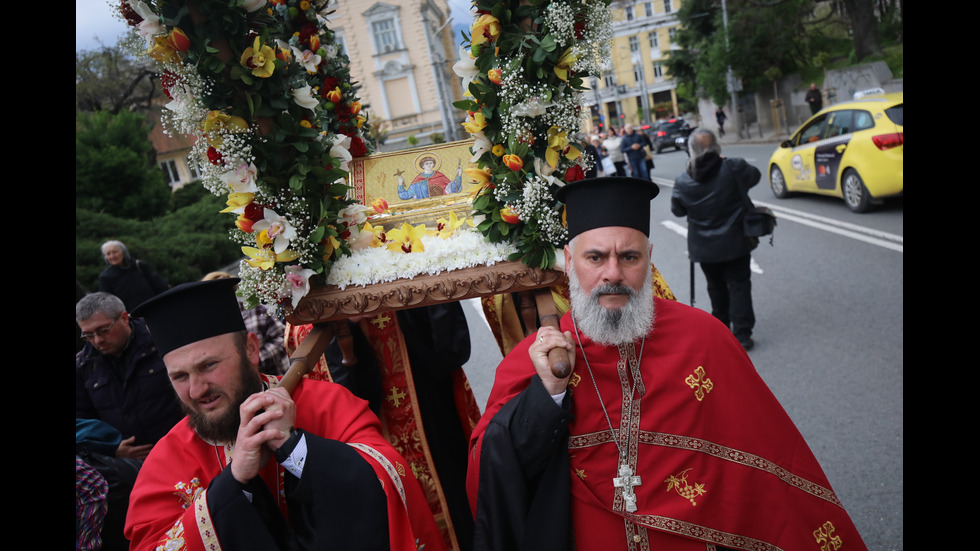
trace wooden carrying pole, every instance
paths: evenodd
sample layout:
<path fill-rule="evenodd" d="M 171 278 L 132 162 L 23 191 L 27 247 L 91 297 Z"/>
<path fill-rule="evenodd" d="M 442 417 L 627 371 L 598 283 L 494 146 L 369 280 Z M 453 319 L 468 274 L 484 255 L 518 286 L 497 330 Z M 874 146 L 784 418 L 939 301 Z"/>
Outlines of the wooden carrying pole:
<path fill-rule="evenodd" d="M 550 288 L 542 288 L 535 291 L 535 298 L 540 326 L 548 326 L 560 330 L 558 312 Z M 549 353 L 549 361 L 552 372 L 556 378 L 562 379 L 566 378 L 570 375 L 571 367 L 567 351 L 563 348 L 553 348 Z"/>
<path fill-rule="evenodd" d="M 279 386 L 291 394 L 303 377 L 313 369 L 331 342 L 334 336 L 337 336 L 344 358 L 345 365 L 352 365 L 357 362 L 352 350 L 352 336 L 345 320 L 337 322 L 329 322 L 314 325 L 310 332 L 290 357 L 290 367 L 281 380 Z"/>

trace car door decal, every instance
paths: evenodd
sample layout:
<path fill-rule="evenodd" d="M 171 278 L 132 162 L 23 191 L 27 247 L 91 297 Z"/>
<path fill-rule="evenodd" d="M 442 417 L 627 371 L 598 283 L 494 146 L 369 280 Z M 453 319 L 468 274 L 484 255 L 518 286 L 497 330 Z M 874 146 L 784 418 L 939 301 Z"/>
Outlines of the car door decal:
<path fill-rule="evenodd" d="M 822 141 L 815 149 L 814 160 L 816 175 L 816 185 L 818 189 L 832 190 L 836 188 L 837 178 L 842 156 L 853 134 L 850 133 Z"/>

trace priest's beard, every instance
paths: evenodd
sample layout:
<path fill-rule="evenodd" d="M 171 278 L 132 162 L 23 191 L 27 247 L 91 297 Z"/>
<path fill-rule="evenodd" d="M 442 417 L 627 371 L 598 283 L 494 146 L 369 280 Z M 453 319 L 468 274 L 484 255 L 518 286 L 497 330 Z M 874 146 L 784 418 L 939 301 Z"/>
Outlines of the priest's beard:
<path fill-rule="evenodd" d="M 242 352 L 240 360 L 240 371 L 239 384 L 237 388 L 227 390 L 219 389 L 215 392 L 227 393 L 231 392 L 230 406 L 223 412 L 215 416 L 208 416 L 180 401 L 182 410 L 189 418 L 189 423 L 192 429 L 205 441 L 216 443 L 234 443 L 236 439 L 241 420 L 240 415 L 240 406 L 249 396 L 262 390 L 262 383 L 257 371 L 248 361 Z"/>
<path fill-rule="evenodd" d="M 574 263 L 570 262 L 568 267 L 569 287 L 572 313 L 578 329 L 594 341 L 603 345 L 616 346 L 636 341 L 647 334 L 653 325 L 654 317 L 652 270 L 648 270 L 643 285 L 639 291 L 622 284 L 609 284 L 597 286 L 590 294 L 583 290 L 574 271 Z M 621 308 L 605 308 L 598 302 L 602 294 L 628 294 L 628 304 Z"/>

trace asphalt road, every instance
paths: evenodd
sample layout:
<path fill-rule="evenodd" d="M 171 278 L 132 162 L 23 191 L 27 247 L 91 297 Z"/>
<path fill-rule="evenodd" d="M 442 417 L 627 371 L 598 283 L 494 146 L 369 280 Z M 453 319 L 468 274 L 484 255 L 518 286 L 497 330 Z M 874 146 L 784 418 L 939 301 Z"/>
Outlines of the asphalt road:
<path fill-rule="evenodd" d="M 779 220 L 772 248 L 766 242 L 753 253 L 753 294 L 757 319 L 755 348 L 749 353 L 757 369 L 802 432 L 871 551 L 901 551 L 903 547 L 903 200 L 892 200 L 869 214 L 852 214 L 839 199 L 802 196 L 787 200 L 774 199 L 765 176 L 750 194 L 755 203 L 773 207 Z M 670 183 L 682 171 L 687 156 L 682 152 L 665 152 L 657 157 L 653 178 L 661 187 L 661 195 L 651 203 L 653 260 L 680 301 L 691 304 L 690 266 L 686 254 L 686 221 L 669 213 Z M 501 357 L 476 301 L 464 303 L 473 343 L 473 353 L 465 368 L 481 408 L 490 392 L 494 370 Z M 744 157 L 763 171 L 774 144 L 725 145 L 724 155 Z M 696 269 L 693 290 L 694 306 L 711 311 L 703 277 Z"/>

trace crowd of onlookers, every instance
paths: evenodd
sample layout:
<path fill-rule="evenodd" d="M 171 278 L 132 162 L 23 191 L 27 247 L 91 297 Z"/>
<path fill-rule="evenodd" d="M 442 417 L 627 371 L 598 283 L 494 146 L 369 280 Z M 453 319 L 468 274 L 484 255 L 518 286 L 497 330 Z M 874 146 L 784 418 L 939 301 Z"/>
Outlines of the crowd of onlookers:
<path fill-rule="evenodd" d="M 585 144 L 585 154 L 589 160 L 590 170 L 586 172 L 586 177 L 619 176 L 629 176 L 644 179 L 650 179 L 650 173 L 654 166 L 653 155 L 654 146 L 649 136 L 641 130 L 635 130 L 631 123 L 621 127 L 586 135 L 583 140 Z"/>

